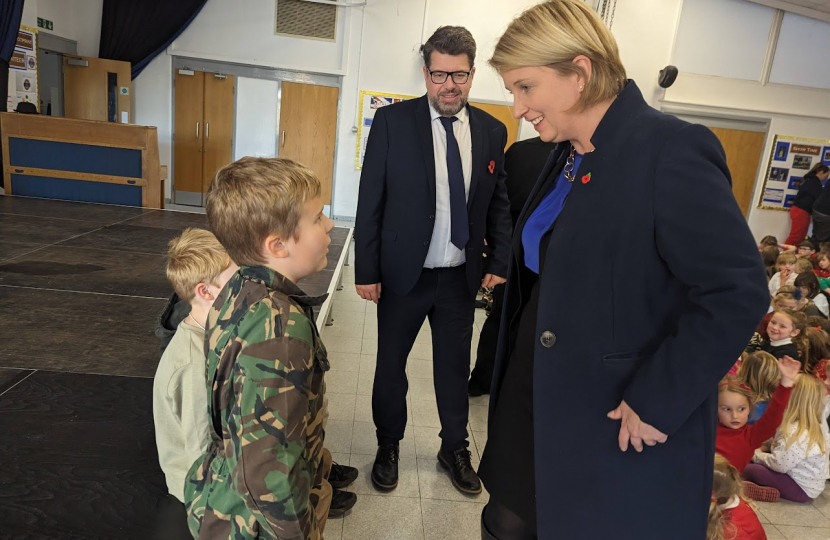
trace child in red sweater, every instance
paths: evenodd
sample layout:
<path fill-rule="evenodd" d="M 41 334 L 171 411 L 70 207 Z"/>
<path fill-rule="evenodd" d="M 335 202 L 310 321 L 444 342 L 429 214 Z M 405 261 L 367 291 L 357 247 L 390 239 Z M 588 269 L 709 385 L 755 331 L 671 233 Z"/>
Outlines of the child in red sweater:
<path fill-rule="evenodd" d="M 744 497 L 742 481 L 739 472 L 722 456 L 716 453 L 715 458 L 712 495 L 710 505 L 707 535 L 707 540 L 767 540 L 765 532 L 757 516 Z"/>
<path fill-rule="evenodd" d="M 716 439 L 716 451 L 722 455 L 741 472 L 751 460 L 755 450 L 761 447 L 762 443 L 774 435 L 782 420 L 795 380 L 801 368 L 801 362 L 786 355 L 777 361 L 782 376 L 781 381 L 763 415 L 752 425 L 746 425 L 755 397 L 749 387 L 735 379 L 726 379 L 719 384 L 718 424 Z"/>

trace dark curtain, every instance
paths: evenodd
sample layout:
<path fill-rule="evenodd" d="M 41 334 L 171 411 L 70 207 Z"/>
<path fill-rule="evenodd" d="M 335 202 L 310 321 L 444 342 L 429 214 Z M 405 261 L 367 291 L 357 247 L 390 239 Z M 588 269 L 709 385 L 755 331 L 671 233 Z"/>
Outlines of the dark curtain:
<path fill-rule="evenodd" d="M 138 1 L 104 0 L 103 6 L 102 25 L 99 53 L 100 58 L 131 62 L 131 78 L 135 79 L 151 60 L 168 47 L 187 27 L 197 15 L 207 0 L 144 0 Z"/>
<path fill-rule="evenodd" d="M 7 106 L 8 93 L 9 61 L 12 56 L 16 42 L 23 12 L 23 0 L 0 0 L 0 87 L 3 91 L 2 98 L 2 103 L 0 103 L 0 111 L 7 111 Z"/>

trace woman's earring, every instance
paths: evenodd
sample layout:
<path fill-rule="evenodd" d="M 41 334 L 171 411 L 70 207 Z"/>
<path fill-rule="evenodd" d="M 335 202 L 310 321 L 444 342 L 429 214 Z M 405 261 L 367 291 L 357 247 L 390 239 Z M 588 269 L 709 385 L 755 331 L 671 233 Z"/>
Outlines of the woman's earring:
<path fill-rule="evenodd" d="M 580 92 L 583 91 L 584 87 L 584 85 L 582 84 L 580 84 L 579 89 Z"/>

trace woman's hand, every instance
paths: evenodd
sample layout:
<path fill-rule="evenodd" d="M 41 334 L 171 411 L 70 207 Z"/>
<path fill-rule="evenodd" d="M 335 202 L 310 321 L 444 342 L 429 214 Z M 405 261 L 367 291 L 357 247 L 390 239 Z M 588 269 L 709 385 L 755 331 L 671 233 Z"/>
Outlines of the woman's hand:
<path fill-rule="evenodd" d="M 624 452 L 628 449 L 629 443 L 634 447 L 637 452 L 642 452 L 644 444 L 648 446 L 654 446 L 659 443 L 665 443 L 668 436 L 647 423 L 641 421 L 640 417 L 629 407 L 627 403 L 623 400 L 617 408 L 607 414 L 608 417 L 615 420 L 621 420 L 621 426 L 618 439 L 620 449 Z"/>
<path fill-rule="evenodd" d="M 783 358 L 777 360 L 779 369 L 782 376 L 781 385 L 788 388 L 793 386 L 797 377 L 798 377 L 802 366 L 799 361 L 785 355 Z"/>

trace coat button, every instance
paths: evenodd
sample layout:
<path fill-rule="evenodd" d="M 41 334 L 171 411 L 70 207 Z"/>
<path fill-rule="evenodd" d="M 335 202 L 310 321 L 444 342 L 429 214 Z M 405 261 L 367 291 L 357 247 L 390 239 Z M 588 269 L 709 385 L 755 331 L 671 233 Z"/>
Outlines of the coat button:
<path fill-rule="evenodd" d="M 430 220 L 434 220 L 435 216 L 434 215 L 430 215 L 429 218 Z"/>
<path fill-rule="evenodd" d="M 424 246 L 428 246 L 430 242 L 427 240 L 428 241 L 424 241 L 423 244 Z"/>
<path fill-rule="evenodd" d="M 540 340 L 541 344 L 547 348 L 551 348 L 555 344 L 557 339 L 555 334 L 549 331 L 544 331 L 541 335 Z"/>

